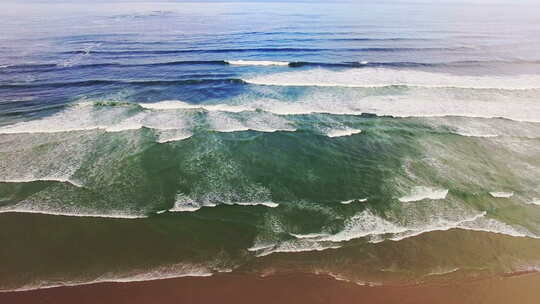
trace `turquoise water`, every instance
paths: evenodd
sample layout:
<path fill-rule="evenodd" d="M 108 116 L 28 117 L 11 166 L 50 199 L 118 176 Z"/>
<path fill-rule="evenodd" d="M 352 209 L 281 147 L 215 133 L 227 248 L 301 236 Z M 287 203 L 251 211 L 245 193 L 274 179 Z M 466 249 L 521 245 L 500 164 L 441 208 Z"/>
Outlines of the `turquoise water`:
<path fill-rule="evenodd" d="M 540 24 L 531 6 L 395 4 L 266 4 L 192 3 L 142 4 L 129 3 L 113 5 L 3 4 L 0 59 L 0 290 L 10 290 L 105 281 L 122 281 L 208 275 L 219 272 L 246 272 L 264 275 L 286 271 L 324 273 L 355 282 L 420 281 L 443 275 L 499 273 L 538 267 L 540 260 L 540 73 Z"/>

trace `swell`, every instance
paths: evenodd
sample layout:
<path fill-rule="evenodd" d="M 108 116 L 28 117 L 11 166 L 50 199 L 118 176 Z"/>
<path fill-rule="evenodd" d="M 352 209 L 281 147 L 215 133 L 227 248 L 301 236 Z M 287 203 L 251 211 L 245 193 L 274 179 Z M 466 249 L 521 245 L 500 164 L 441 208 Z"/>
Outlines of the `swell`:
<path fill-rule="evenodd" d="M 81 50 L 60 52 L 60 54 L 73 55 L 78 55 L 82 54 L 86 55 L 90 54 L 107 55 L 155 55 L 178 54 L 184 54 L 188 53 L 201 54 L 228 53 L 259 52 L 274 53 L 293 53 L 298 52 L 302 53 L 307 52 L 411 52 L 434 51 L 446 51 L 467 50 L 467 47 L 447 48 L 441 48 L 429 47 L 423 48 L 401 47 L 391 47 L 387 48 L 381 47 L 359 48 L 298 48 L 284 47 L 282 48 L 238 48 L 216 49 L 195 49 L 173 50 L 129 50 L 107 51 Z"/>
<path fill-rule="evenodd" d="M 38 71 L 43 72 L 54 71 L 64 69 L 68 70 L 81 69 L 106 68 L 109 67 L 145 67 L 166 66 L 189 65 L 227 65 L 228 63 L 223 60 L 187 60 L 185 61 L 178 61 L 162 62 L 150 63 L 132 64 L 110 63 L 77 64 L 71 65 L 63 65 L 60 63 L 36 64 L 8 65 L 0 69 L 0 73 L 2 73 L 32 71 Z"/>
<path fill-rule="evenodd" d="M 420 62 L 406 61 L 384 62 L 371 62 L 367 61 L 353 62 L 327 62 L 305 61 L 280 61 L 280 65 L 287 65 L 292 68 L 307 67 L 338 68 L 355 68 L 378 67 L 400 68 L 427 67 L 465 67 L 473 65 L 535 65 L 540 64 L 540 61 L 533 61 L 517 60 L 513 61 L 497 60 L 489 61 L 461 61 L 439 62 Z M 173 61 L 133 64 L 111 63 L 78 64 L 68 65 L 64 65 L 60 63 L 29 64 L 11 65 L 6 65 L 1 67 L 0 72 L 5 74 L 34 71 L 45 72 L 63 70 L 94 69 L 95 68 L 118 68 L 174 66 L 194 65 L 211 66 L 223 66 L 232 65 L 240 60 L 186 60 L 182 61 Z M 269 61 L 260 61 L 264 63 Z"/>
<path fill-rule="evenodd" d="M 353 68 L 376 67 L 432 67 L 436 66 L 445 65 L 445 64 L 430 63 L 408 62 L 352 62 L 334 63 L 314 62 L 297 61 L 289 63 L 289 67 L 336 67 Z"/>

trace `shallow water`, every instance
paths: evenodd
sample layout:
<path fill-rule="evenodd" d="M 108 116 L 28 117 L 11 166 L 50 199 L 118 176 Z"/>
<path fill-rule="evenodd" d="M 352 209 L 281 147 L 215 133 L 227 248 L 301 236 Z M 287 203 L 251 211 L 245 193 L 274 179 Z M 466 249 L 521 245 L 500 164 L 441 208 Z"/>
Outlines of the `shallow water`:
<path fill-rule="evenodd" d="M 353 281 L 423 280 L 432 276 L 506 272 L 538 267 L 540 260 L 540 73 L 540 22 L 531 6 L 428 4 L 248 4 L 212 3 L 124 4 L 109 5 L 3 4 L 0 57 L 0 289 L 8 290 L 105 281 L 123 281 L 235 271 L 264 275 L 282 271 L 325 273 Z"/>

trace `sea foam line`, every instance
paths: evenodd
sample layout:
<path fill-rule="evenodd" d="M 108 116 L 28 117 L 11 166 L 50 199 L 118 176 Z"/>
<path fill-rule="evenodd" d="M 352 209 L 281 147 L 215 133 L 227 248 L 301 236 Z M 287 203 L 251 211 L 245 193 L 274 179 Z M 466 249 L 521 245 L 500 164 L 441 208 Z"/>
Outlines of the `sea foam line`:
<path fill-rule="evenodd" d="M 515 194 L 512 192 L 489 192 L 490 195 L 495 198 L 509 198 L 513 196 Z"/>
<path fill-rule="evenodd" d="M 448 189 L 442 189 L 420 186 L 416 186 L 418 187 L 414 187 L 410 194 L 402 197 L 397 200 L 404 203 L 409 202 L 421 201 L 426 199 L 437 200 L 445 199 L 448 193 Z"/>
<path fill-rule="evenodd" d="M 67 178 L 43 177 L 45 178 L 37 178 L 17 179 L 4 179 L 0 180 L 0 183 L 28 183 L 41 181 L 46 182 L 56 182 L 67 183 L 80 188 L 85 187 L 80 183 L 76 182 Z"/>
<path fill-rule="evenodd" d="M 344 204 L 351 204 L 353 202 L 365 202 L 369 199 L 366 198 L 362 198 L 364 199 L 354 199 L 342 201 L 339 203 Z"/>
<path fill-rule="evenodd" d="M 352 135 L 361 133 L 363 131 L 356 129 L 333 129 L 327 132 L 327 136 L 332 138 L 335 137 L 339 137 L 350 136 Z"/>
<path fill-rule="evenodd" d="M 281 61 L 262 61 L 242 60 L 229 60 L 231 61 L 226 61 L 228 64 L 233 65 L 251 65 L 258 66 L 256 65 L 263 66 L 287 66 L 291 63 L 287 62 Z"/>
<path fill-rule="evenodd" d="M 77 217 L 83 217 L 104 218 L 127 219 L 140 219 L 147 218 L 147 216 L 141 215 L 112 214 L 90 213 L 82 213 L 62 212 L 41 210 L 37 210 L 20 208 L 0 208 L 0 213 L 19 213 L 38 214 L 58 216 Z"/>
<path fill-rule="evenodd" d="M 395 86 L 402 86 L 436 88 L 494 89 L 521 90 L 540 89 L 540 75 L 530 74 L 525 74 L 510 76 L 495 75 L 491 76 L 467 76 L 412 70 L 381 68 L 350 69 L 342 71 L 335 71 L 319 68 L 307 71 L 294 71 L 263 75 L 243 80 L 248 83 L 262 85 L 291 86 L 349 87 L 368 88 Z"/>
<path fill-rule="evenodd" d="M 434 220 L 426 225 L 415 226 L 405 225 L 395 223 L 374 214 L 368 210 L 364 210 L 351 218 L 346 222 L 343 230 L 334 234 L 330 234 L 323 232 L 319 233 L 299 234 L 288 233 L 296 239 L 275 242 L 273 243 L 256 243 L 248 250 L 256 253 L 256 256 L 265 256 L 273 253 L 282 252 L 293 252 L 316 251 L 340 248 L 343 244 L 341 243 L 369 236 L 369 243 L 378 243 L 386 240 L 393 241 L 399 241 L 426 233 L 437 231 L 445 231 L 453 229 L 457 229 L 486 232 L 518 237 L 540 238 L 540 237 L 525 230 L 520 230 L 491 218 L 486 218 L 487 212 L 483 212 L 457 220 L 451 220 L 440 218 Z"/>
<path fill-rule="evenodd" d="M 175 206 L 167 211 L 174 212 L 194 212 L 204 207 L 213 208 L 211 207 L 216 207 L 220 205 L 227 205 L 231 206 L 235 205 L 240 206 L 264 206 L 270 208 L 275 208 L 279 206 L 279 203 L 269 202 L 225 202 L 220 204 L 214 203 L 200 203 L 202 204 L 197 203 L 180 205 L 175 204 Z"/>
<path fill-rule="evenodd" d="M 206 267 L 193 265 L 180 265 L 181 269 L 177 270 L 162 269 L 152 270 L 132 275 L 120 275 L 117 277 L 106 275 L 90 281 L 57 283 L 53 284 L 45 282 L 35 285 L 29 285 L 13 289 L 0 289 L 0 293 L 7 292 L 19 292 L 64 287 L 80 286 L 104 283 L 121 283 L 138 282 L 153 281 L 185 277 L 209 277 L 215 274 Z M 178 267 L 179 265 L 175 265 L 172 267 Z"/>

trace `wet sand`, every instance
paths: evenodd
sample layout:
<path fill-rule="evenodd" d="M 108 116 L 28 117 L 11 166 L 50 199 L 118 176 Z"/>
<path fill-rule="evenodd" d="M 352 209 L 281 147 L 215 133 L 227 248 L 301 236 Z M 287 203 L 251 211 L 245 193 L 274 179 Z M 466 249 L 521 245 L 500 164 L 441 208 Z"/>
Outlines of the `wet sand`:
<path fill-rule="evenodd" d="M 326 276 L 296 274 L 271 276 L 263 278 L 250 275 L 227 274 L 210 277 L 195 277 L 126 283 L 105 283 L 19 292 L 0 293 L 0 303 L 27 304 L 33 303 L 70 304 L 99 304 L 116 303 L 142 304 L 157 303 L 161 304 L 176 303 L 233 303 L 237 304 L 248 303 L 368 303 L 372 304 L 383 303 L 418 304 L 422 303 L 453 304 L 500 304 L 518 303 L 523 304 L 540 304 L 540 273 L 519 273 L 514 275 L 509 275 L 463 281 L 454 281 L 439 283 L 429 283 L 422 285 L 376 286 L 370 287 L 337 280 Z"/>

